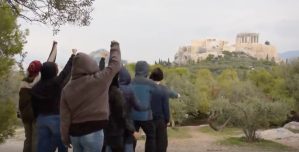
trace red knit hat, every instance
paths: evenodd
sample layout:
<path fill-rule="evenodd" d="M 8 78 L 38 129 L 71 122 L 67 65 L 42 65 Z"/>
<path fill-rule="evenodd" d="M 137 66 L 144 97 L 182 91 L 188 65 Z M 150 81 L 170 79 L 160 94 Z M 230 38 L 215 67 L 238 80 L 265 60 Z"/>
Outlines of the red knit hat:
<path fill-rule="evenodd" d="M 36 60 L 32 61 L 29 65 L 29 66 L 27 70 L 29 75 L 27 76 L 32 77 L 38 75 L 38 74 L 40 71 L 40 69 L 42 65 L 40 61 Z"/>

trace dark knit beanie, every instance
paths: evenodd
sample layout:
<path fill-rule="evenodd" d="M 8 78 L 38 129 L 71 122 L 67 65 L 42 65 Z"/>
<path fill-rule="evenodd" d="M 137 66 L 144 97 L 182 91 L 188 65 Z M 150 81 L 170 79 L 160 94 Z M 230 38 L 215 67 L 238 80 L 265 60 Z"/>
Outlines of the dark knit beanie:
<path fill-rule="evenodd" d="M 153 80 L 154 81 L 159 81 L 163 80 L 164 77 L 163 72 L 160 68 L 155 68 L 151 73 L 149 78 Z"/>
<path fill-rule="evenodd" d="M 29 65 L 27 69 L 29 75 L 27 76 L 32 77 L 37 76 L 40 71 L 40 69 L 42 65 L 40 61 L 36 60 L 35 60 L 33 61 L 29 64 Z"/>

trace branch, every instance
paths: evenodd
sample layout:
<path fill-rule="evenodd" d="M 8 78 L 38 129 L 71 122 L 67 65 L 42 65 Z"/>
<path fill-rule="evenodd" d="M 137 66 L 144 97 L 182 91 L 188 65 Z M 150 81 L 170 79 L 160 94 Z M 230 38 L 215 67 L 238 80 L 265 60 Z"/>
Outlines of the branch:
<path fill-rule="evenodd" d="M 223 125 L 220 126 L 220 127 L 216 125 L 216 122 L 218 118 L 219 117 L 223 115 L 222 109 L 219 114 L 216 114 L 216 111 L 213 111 L 211 115 L 209 116 L 208 121 L 209 125 L 212 129 L 216 131 L 221 131 L 219 132 L 223 131 L 223 130 L 229 122 L 231 119 L 231 117 L 228 118 Z"/>

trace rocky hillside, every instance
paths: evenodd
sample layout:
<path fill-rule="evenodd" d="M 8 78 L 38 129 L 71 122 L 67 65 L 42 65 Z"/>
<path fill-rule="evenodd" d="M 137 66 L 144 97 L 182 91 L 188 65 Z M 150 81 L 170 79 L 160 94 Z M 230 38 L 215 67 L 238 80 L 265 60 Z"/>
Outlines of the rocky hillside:
<path fill-rule="evenodd" d="M 99 62 L 101 58 L 102 57 L 100 57 L 103 52 L 110 52 L 105 49 L 100 49 L 95 51 L 94 51 L 89 54 L 91 58 L 92 57 L 98 64 Z M 124 65 L 128 64 L 127 60 L 121 60 L 121 63 Z M 109 60 L 109 56 L 107 56 L 105 60 L 106 65 L 107 65 Z"/>
<path fill-rule="evenodd" d="M 226 48 L 221 49 L 216 47 L 212 48 L 208 48 L 192 46 L 181 46 L 178 51 L 175 55 L 175 57 L 174 62 L 180 64 L 185 64 L 189 61 L 199 61 L 204 60 L 210 55 L 222 57 L 224 56 L 223 52 L 225 51 L 234 52 L 243 52 L 255 58 L 260 59 L 266 59 L 273 60 L 278 63 L 282 61 L 277 54 L 276 47 L 271 45 L 267 45 L 256 43 L 252 43 L 254 44 L 241 44 L 229 46 L 229 50 L 226 50 Z"/>

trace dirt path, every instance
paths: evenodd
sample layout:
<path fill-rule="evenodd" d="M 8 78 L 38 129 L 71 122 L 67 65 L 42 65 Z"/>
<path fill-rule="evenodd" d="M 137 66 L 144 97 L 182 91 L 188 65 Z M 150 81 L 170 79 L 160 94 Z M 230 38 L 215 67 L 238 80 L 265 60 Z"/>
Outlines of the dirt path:
<path fill-rule="evenodd" d="M 198 129 L 200 127 L 188 127 L 191 131 L 191 137 L 189 138 L 181 139 L 173 138 L 169 138 L 168 150 L 166 151 L 171 152 L 183 152 L 181 151 L 188 152 L 254 152 L 269 152 L 266 150 L 259 149 L 253 148 L 247 148 L 229 147 L 221 146 L 217 143 L 217 139 L 214 137 L 204 133 L 199 132 Z M 8 142 L 2 145 L 0 145 L 0 152 L 18 152 L 22 151 L 23 146 L 24 134 L 21 132 L 19 132 L 14 139 L 9 140 Z M 137 148 L 136 152 L 144 152 L 144 140 L 139 140 L 137 144 Z M 72 150 L 68 151 L 72 152 Z"/>

